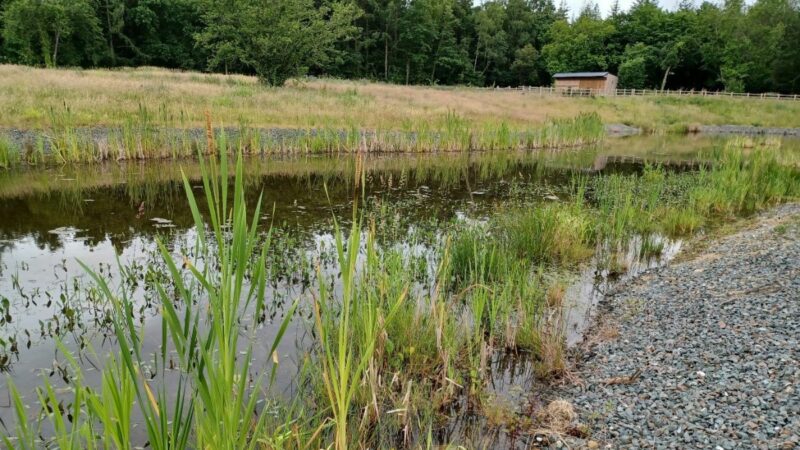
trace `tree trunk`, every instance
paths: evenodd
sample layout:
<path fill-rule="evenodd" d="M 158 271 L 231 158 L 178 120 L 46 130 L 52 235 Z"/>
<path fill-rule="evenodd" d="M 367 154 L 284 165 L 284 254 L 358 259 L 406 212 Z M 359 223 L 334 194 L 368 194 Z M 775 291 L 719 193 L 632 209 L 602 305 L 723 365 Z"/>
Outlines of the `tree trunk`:
<path fill-rule="evenodd" d="M 405 84 L 407 85 L 409 84 L 410 76 L 410 62 L 407 58 L 406 65 L 406 77 Z"/>
<path fill-rule="evenodd" d="M 662 93 L 664 91 L 667 80 L 668 75 L 671 69 L 671 66 L 667 66 L 666 70 L 665 71 L 664 76 L 662 80 L 661 89 Z"/>
<path fill-rule="evenodd" d="M 389 57 L 388 34 L 388 30 L 386 30 L 384 38 L 384 54 L 385 52 L 384 59 L 384 78 L 387 82 L 388 80 L 388 63 Z"/>
<path fill-rule="evenodd" d="M 116 66 L 116 59 L 114 49 L 113 40 L 113 36 L 109 0 L 106 0 L 106 13 L 108 32 L 108 42 L 111 60 L 112 66 Z"/>
<path fill-rule="evenodd" d="M 430 84 L 433 84 L 435 79 L 435 73 L 438 60 L 438 55 L 440 50 L 441 44 L 441 39 L 437 44 L 436 50 L 433 56 L 433 63 L 431 75 L 429 80 Z"/>
<path fill-rule="evenodd" d="M 55 35 L 54 46 L 53 57 L 52 59 L 53 67 L 57 67 L 57 58 L 58 50 L 60 35 L 60 31 L 56 31 Z"/>
<path fill-rule="evenodd" d="M 479 39 L 476 43 L 475 55 L 473 69 L 475 71 L 477 71 L 477 67 L 479 50 L 480 41 Z"/>

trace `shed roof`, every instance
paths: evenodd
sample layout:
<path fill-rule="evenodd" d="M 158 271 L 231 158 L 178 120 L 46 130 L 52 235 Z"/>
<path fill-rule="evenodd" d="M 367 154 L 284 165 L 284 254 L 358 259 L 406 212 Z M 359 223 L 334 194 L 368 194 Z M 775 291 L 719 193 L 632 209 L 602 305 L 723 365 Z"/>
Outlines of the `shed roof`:
<path fill-rule="evenodd" d="M 608 76 L 610 72 L 583 72 L 561 73 L 557 73 L 553 75 L 553 78 L 559 79 L 560 78 L 604 78 Z"/>

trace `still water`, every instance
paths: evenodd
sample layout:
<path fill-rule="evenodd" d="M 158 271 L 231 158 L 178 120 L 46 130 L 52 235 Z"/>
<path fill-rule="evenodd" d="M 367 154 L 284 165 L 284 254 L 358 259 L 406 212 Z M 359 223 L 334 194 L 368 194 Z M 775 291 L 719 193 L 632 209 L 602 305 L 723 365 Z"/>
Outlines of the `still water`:
<path fill-rule="evenodd" d="M 186 174 L 199 197 L 199 165 L 192 161 L 154 161 L 84 166 L 33 168 L 0 174 L 0 371 L 7 372 L 27 401 L 33 403 L 40 376 L 68 378 L 68 372 L 55 342 L 60 341 L 80 358 L 89 375 L 98 375 L 103 353 L 113 347 L 106 308 L 97 299 L 97 293 L 81 264 L 130 288 L 137 300 L 137 315 L 150 350 L 155 351 L 160 340 L 160 320 L 144 281 L 158 272 L 156 241 L 164 242 L 177 258 L 192 245 L 197 234 L 184 196 L 181 172 Z M 351 155 L 247 159 L 245 167 L 248 203 L 253 204 L 263 195 L 261 222 L 265 232 L 272 228 L 275 272 L 282 274 L 271 288 L 269 312 L 255 344 L 255 353 L 267 354 L 286 304 L 302 293 L 310 281 L 302 277 L 310 261 L 330 249 L 334 218 L 345 225 L 351 219 L 354 201 L 371 205 L 388 245 L 403 246 L 410 253 L 452 221 L 484 220 L 497 207 L 512 200 L 531 204 L 567 200 L 574 174 L 592 175 L 618 171 L 635 173 L 648 163 L 661 163 L 689 169 L 704 151 L 716 144 L 712 139 L 639 137 L 609 140 L 596 147 L 557 152 L 486 154 L 369 155 L 364 163 L 364 187 L 354 192 L 355 159 Z M 278 387 L 289 395 L 309 327 L 309 315 L 301 310 L 278 350 L 281 361 Z M 577 342 L 589 311 L 608 280 L 598 281 L 590 267 L 567 291 L 576 307 L 569 326 L 576 330 L 569 338 Z M 531 383 L 530 369 L 522 366 L 498 370 L 498 392 L 514 396 L 514 387 Z M 6 377 L 0 381 L 0 420 L 9 421 L 11 414 Z M 448 430 L 463 433 L 463 424 L 457 423 Z M 678 247 L 668 247 L 670 255 Z"/>

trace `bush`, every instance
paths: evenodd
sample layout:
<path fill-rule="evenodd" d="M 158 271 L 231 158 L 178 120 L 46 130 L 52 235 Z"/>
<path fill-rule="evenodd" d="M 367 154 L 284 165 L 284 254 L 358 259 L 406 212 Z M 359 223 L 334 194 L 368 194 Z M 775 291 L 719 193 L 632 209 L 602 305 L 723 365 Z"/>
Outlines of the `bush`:
<path fill-rule="evenodd" d="M 647 76 L 646 69 L 646 64 L 644 58 L 640 57 L 636 57 L 627 60 L 620 64 L 618 73 L 619 79 L 619 87 L 625 89 L 643 89 L 645 86 Z"/>

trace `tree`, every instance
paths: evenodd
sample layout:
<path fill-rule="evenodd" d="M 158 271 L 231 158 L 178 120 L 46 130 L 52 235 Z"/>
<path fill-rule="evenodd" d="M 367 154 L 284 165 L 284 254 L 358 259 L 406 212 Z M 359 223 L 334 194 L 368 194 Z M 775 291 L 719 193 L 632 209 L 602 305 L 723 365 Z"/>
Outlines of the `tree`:
<path fill-rule="evenodd" d="M 646 63 L 644 57 L 639 56 L 625 60 L 619 67 L 618 75 L 619 79 L 619 87 L 625 89 L 643 89 L 646 85 L 647 74 L 646 71 Z"/>
<path fill-rule="evenodd" d="M 539 80 L 538 72 L 540 67 L 540 62 L 539 53 L 530 43 L 522 48 L 517 50 L 515 55 L 515 59 L 510 68 L 515 77 L 515 81 L 520 85 L 534 86 L 538 84 Z"/>
<path fill-rule="evenodd" d="M 695 0 L 679 0 L 677 11 L 660 8 L 658 0 L 636 0 L 626 12 L 613 0 L 608 18 L 603 19 L 595 2 L 587 2 L 574 20 L 569 20 L 565 0 L 543 0 L 256 0 L 0 0 L 0 62 L 55 66 L 128 66 L 151 65 L 175 68 L 256 74 L 267 84 L 282 84 L 289 76 L 325 74 L 346 78 L 372 78 L 391 82 L 496 85 L 545 84 L 556 71 L 607 70 L 620 75 L 621 86 L 636 87 L 800 92 L 800 0 L 723 0 L 718 3 L 705 0 L 696 7 Z"/>
<path fill-rule="evenodd" d="M 108 47 L 108 54 L 111 66 L 117 66 L 117 61 L 114 42 L 115 38 L 123 37 L 122 33 L 125 22 L 124 19 L 125 5 L 122 0 L 102 0 L 101 7 L 102 11 L 101 20 L 103 31 Z"/>
<path fill-rule="evenodd" d="M 204 14 L 205 28 L 198 35 L 198 42 L 210 50 L 209 69 L 235 64 L 254 71 L 263 82 L 269 85 L 280 86 L 289 78 L 306 74 L 311 67 L 323 67 L 337 57 L 336 43 L 353 37 L 357 30 L 353 23 L 360 13 L 354 4 L 338 2 L 317 8 L 311 0 L 209 0 Z"/>
<path fill-rule="evenodd" d="M 115 40 L 121 44 L 116 47 L 117 56 L 122 59 L 121 64 L 143 65 L 143 64 L 174 68 L 191 69 L 203 69 L 207 60 L 207 49 L 197 45 L 195 37 L 202 29 L 201 12 L 202 4 L 195 0 L 128 0 L 128 5 L 125 9 L 124 27 Z"/>
<path fill-rule="evenodd" d="M 61 62 L 66 65 L 89 65 L 99 60 L 102 35 L 98 19 L 92 6 L 88 0 L 14 0 L 7 4 L 3 13 L 3 35 L 6 46 L 16 61 L 26 64 L 55 67 Z"/>
<path fill-rule="evenodd" d="M 501 3 L 495 2 L 488 2 L 475 13 L 475 25 L 477 37 L 474 53 L 474 58 L 473 69 L 483 75 L 489 69 L 491 65 L 498 67 L 505 63 L 508 47 L 506 34 L 503 28 L 506 17 L 505 8 Z M 479 59 L 482 64 L 479 66 Z"/>
<path fill-rule="evenodd" d="M 550 43 L 544 46 L 542 52 L 547 68 L 551 73 L 579 71 L 606 70 L 610 64 L 605 51 L 608 40 L 614 32 L 613 25 L 590 15 L 585 15 L 578 18 L 575 23 L 570 24 L 565 21 L 556 22 L 550 29 Z"/>

